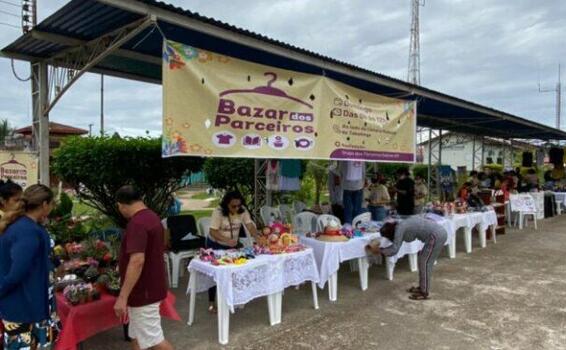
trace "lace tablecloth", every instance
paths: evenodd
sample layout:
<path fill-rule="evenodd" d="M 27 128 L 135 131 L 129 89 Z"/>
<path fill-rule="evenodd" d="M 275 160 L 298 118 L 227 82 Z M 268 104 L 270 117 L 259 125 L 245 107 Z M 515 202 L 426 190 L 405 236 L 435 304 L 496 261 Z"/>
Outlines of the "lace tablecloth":
<path fill-rule="evenodd" d="M 307 281 L 319 282 L 319 275 L 312 249 L 308 249 L 301 252 L 276 255 L 261 255 L 243 265 L 216 266 L 198 259 L 193 259 L 188 267 L 189 272 L 197 277 L 196 286 L 197 293 L 203 292 L 216 285 L 221 291 L 226 300 L 228 306 L 241 305 L 257 298 L 280 292 L 289 287 L 301 284 Z M 187 293 L 191 292 L 189 285 Z"/>

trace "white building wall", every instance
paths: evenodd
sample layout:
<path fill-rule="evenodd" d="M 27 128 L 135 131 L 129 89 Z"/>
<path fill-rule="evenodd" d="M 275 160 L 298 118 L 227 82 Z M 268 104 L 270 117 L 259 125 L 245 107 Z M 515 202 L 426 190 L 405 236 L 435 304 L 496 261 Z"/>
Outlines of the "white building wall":
<path fill-rule="evenodd" d="M 473 140 L 462 141 L 461 137 L 458 141 L 455 136 L 449 135 L 443 136 L 442 159 L 442 164 L 451 166 L 455 170 L 460 166 L 466 166 L 468 171 L 472 170 L 473 160 Z M 500 145 L 484 145 L 484 163 L 488 164 L 487 158 L 491 157 L 494 164 L 497 164 L 498 158 L 503 158 L 504 146 Z M 423 150 L 423 164 L 428 164 L 428 144 L 424 143 L 422 146 Z M 481 165 L 481 161 L 480 159 L 476 165 L 476 170 L 480 170 Z M 477 144 L 476 147 L 481 147 L 481 144 Z M 444 141 L 447 137 L 448 141 Z"/>

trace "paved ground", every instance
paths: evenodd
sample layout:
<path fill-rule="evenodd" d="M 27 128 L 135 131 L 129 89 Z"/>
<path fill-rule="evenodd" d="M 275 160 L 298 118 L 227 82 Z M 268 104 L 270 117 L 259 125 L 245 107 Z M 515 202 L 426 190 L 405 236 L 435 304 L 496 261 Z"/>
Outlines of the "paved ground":
<path fill-rule="evenodd" d="M 384 266 L 375 266 L 370 269 L 370 287 L 365 293 L 360 291 L 357 275 L 344 266 L 339 277 L 339 299 L 337 303 L 329 303 L 326 290 L 319 293 L 320 311 L 312 310 L 310 288 L 290 289 L 284 294 L 282 324 L 275 327 L 268 327 L 267 305 L 265 299 L 254 301 L 231 317 L 230 344 L 223 349 L 369 349 L 378 348 L 391 350 L 416 348 L 423 349 L 566 349 L 566 214 L 559 218 L 549 219 L 539 222 L 539 230 L 513 231 L 499 237 L 496 245 L 490 242 L 487 248 L 481 250 L 475 237 L 473 254 L 463 253 L 463 238 L 459 236 L 458 256 L 455 260 L 441 258 L 434 271 L 433 299 L 422 302 L 409 301 L 404 290 L 416 281 L 417 275 L 410 272 L 405 261 L 398 266 L 394 281 L 386 281 Z M 184 322 L 164 321 L 166 335 L 178 349 L 222 349 L 217 342 L 216 319 L 206 313 L 206 294 L 201 294 L 197 300 L 196 324 L 189 328 Z M 87 350 L 110 350 L 127 348 L 118 329 L 99 335 L 85 344 Z M 186 321 L 188 303 L 184 297 L 185 279 L 177 291 L 178 307 Z"/>

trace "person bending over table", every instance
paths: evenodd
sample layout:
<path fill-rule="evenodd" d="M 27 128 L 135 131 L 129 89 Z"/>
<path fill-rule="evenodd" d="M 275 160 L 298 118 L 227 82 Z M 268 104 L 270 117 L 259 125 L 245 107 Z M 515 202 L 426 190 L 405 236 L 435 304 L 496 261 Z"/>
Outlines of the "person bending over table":
<path fill-rule="evenodd" d="M 419 286 L 410 288 L 406 291 L 412 295 L 408 297 L 412 300 L 424 300 L 429 298 L 431 283 L 431 278 L 433 266 L 447 240 L 447 233 L 445 229 L 432 221 L 420 216 L 414 216 L 399 223 L 395 222 L 388 222 L 384 224 L 380 231 L 382 236 L 389 239 L 393 244 L 385 248 L 379 248 L 379 244 L 373 242 L 368 246 L 368 250 L 375 254 L 382 254 L 388 257 L 397 254 L 403 242 L 411 242 L 417 239 L 424 243 L 424 247 L 419 253 L 418 257 L 419 279 Z"/>
<path fill-rule="evenodd" d="M 212 215 L 210 228 L 206 243 L 207 248 L 218 250 L 223 250 L 237 248 L 240 246 L 239 240 L 240 232 L 242 225 L 245 225 L 251 235 L 255 238 L 257 237 L 257 229 L 246 207 L 243 196 L 237 191 L 226 193 L 221 202 L 219 208 L 215 209 Z M 216 287 L 211 287 L 208 292 L 209 298 L 209 312 L 213 313 L 216 312 L 215 301 Z"/>

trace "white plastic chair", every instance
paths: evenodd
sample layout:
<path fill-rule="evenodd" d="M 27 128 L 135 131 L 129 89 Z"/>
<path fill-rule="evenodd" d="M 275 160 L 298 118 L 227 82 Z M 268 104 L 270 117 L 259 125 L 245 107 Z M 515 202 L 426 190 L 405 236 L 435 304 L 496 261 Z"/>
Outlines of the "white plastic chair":
<path fill-rule="evenodd" d="M 299 201 L 295 201 L 293 204 L 294 210 L 297 214 L 302 212 L 307 209 L 307 205 L 303 202 Z"/>
<path fill-rule="evenodd" d="M 311 233 L 317 231 L 317 215 L 313 213 L 309 212 L 301 212 L 303 213 L 296 214 L 293 218 L 293 231 L 297 234 L 303 235 L 307 233 Z"/>
<path fill-rule="evenodd" d="M 279 209 L 281 213 L 282 218 L 284 222 L 288 223 L 292 222 L 292 220 L 294 216 L 294 210 L 290 205 L 284 204 L 280 204 L 279 207 Z"/>
<path fill-rule="evenodd" d="M 209 233 L 211 222 L 211 218 L 209 217 L 202 217 L 197 220 L 197 228 L 200 235 L 206 239 L 209 237 Z"/>
<path fill-rule="evenodd" d="M 537 213 L 537 219 L 544 219 L 544 192 L 532 192 L 528 194 L 533 198 L 535 205 Z"/>
<path fill-rule="evenodd" d="M 279 209 L 274 207 L 265 206 L 260 209 L 260 215 L 263 222 L 265 226 L 269 226 L 271 222 L 275 220 L 282 220 L 283 217 L 280 210 Z"/>
<path fill-rule="evenodd" d="M 355 228 L 361 223 L 366 222 L 370 222 L 371 220 L 371 213 L 367 212 L 365 213 L 360 214 L 354 218 L 352 222 L 352 226 Z"/>
<path fill-rule="evenodd" d="M 168 281 L 169 287 L 171 287 L 172 280 L 171 273 L 171 269 L 170 262 L 169 258 L 168 253 L 165 252 L 163 255 L 165 263 L 166 270 Z"/>
<path fill-rule="evenodd" d="M 512 213 L 516 213 L 514 225 L 519 227 L 519 229 L 523 229 L 524 225 L 526 225 L 526 218 L 532 215 L 534 224 L 535 230 L 538 229 L 537 224 L 537 212 L 535 203 L 534 199 L 531 195 L 527 194 L 519 194 L 515 195 L 510 195 L 510 208 Z"/>
<path fill-rule="evenodd" d="M 324 214 L 317 217 L 317 230 L 321 232 L 323 231 L 325 227 L 332 223 L 338 223 L 338 225 L 342 225 L 339 219 L 335 216 L 328 214 Z"/>

